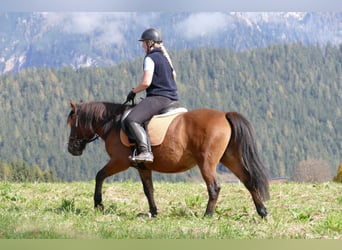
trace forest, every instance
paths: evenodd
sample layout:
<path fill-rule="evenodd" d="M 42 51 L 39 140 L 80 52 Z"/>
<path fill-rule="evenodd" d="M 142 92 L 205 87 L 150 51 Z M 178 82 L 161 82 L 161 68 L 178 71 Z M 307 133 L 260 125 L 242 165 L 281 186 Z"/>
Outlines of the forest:
<path fill-rule="evenodd" d="M 281 177 L 294 178 L 296 166 L 303 160 L 317 159 L 326 163 L 334 175 L 342 159 L 342 45 L 337 46 L 329 44 L 323 47 L 296 43 L 292 44 L 271 45 L 265 48 L 251 49 L 239 52 L 227 49 L 214 49 L 204 48 L 180 51 L 169 51 L 177 73 L 177 80 L 181 105 L 189 109 L 206 108 L 213 108 L 225 111 L 236 111 L 242 113 L 250 121 L 254 128 L 260 155 L 272 178 Z M 65 181 L 92 180 L 108 159 L 102 141 L 98 140 L 89 145 L 81 157 L 71 156 L 66 150 L 69 131 L 66 121 L 70 108 L 70 100 L 124 102 L 127 94 L 140 80 L 142 68 L 142 56 L 132 61 L 123 62 L 111 67 L 96 67 L 82 68 L 75 70 L 71 67 L 55 68 L 40 67 L 23 70 L 17 73 L 8 73 L 0 76 L 0 129 L 0 166 L 11 166 L 11 162 L 20 162 L 49 172 L 53 177 Z M 197 169 L 186 173 L 170 175 L 155 174 L 155 179 L 173 181 L 195 179 L 199 177 Z M 135 180 L 139 178 L 135 169 L 114 176 L 111 180 Z M 220 173 L 222 168 L 218 166 Z"/>

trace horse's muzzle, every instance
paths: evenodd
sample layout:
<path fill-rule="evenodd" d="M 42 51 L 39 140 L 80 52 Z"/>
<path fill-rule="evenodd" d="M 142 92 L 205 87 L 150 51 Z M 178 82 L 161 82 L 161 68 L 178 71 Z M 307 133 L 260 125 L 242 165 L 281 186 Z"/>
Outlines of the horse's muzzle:
<path fill-rule="evenodd" d="M 68 152 L 74 156 L 78 156 L 82 155 L 84 147 L 81 147 L 81 145 L 78 145 L 69 143 L 68 146 Z"/>
<path fill-rule="evenodd" d="M 79 151 L 73 150 L 68 147 L 68 152 L 74 156 L 78 156 L 82 155 L 83 151 Z"/>

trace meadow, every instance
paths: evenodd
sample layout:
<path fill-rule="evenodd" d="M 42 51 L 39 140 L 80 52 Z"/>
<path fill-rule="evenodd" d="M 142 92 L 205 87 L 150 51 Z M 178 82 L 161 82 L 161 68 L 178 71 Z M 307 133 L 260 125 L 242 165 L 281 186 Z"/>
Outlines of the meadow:
<path fill-rule="evenodd" d="M 140 182 L 119 182 L 105 183 L 103 190 L 103 197 L 105 208 L 104 212 L 93 210 L 93 200 L 94 182 L 54 183 L 2 183 L 0 185 L 0 239 L 342 239 L 342 199 L 341 184 L 332 182 L 324 183 L 270 183 L 270 189 L 271 199 L 265 203 L 270 215 L 265 220 L 259 217 L 249 194 L 243 185 L 230 183 L 221 183 L 222 188 L 214 216 L 210 218 L 203 217 L 207 201 L 206 186 L 202 183 L 177 183 L 155 182 L 155 196 L 159 213 L 156 218 L 149 218 L 148 213 L 148 205 Z"/>

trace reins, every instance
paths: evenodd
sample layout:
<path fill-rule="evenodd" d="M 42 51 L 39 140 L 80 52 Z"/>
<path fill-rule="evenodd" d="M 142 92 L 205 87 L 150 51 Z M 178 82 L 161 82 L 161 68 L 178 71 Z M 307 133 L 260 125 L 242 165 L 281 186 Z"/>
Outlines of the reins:
<path fill-rule="evenodd" d="M 126 105 L 129 101 L 130 103 L 130 100 L 126 100 L 123 104 L 122 102 L 122 105 Z M 130 105 L 135 106 L 135 102 L 134 99 L 131 100 L 132 104 Z"/>

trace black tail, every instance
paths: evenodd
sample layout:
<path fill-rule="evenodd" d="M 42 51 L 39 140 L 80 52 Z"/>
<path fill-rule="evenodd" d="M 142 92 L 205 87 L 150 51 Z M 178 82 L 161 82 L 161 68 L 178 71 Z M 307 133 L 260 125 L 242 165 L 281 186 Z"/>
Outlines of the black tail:
<path fill-rule="evenodd" d="M 231 126 L 232 130 L 231 142 L 235 142 L 240 147 L 239 149 L 242 154 L 243 163 L 245 168 L 248 172 L 250 174 L 252 186 L 258 191 L 260 196 L 264 201 L 269 199 L 269 182 L 267 173 L 266 168 L 259 158 L 256 145 L 254 131 L 251 125 L 247 119 L 239 113 L 235 112 L 226 112 L 226 117 Z"/>

